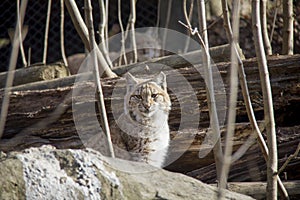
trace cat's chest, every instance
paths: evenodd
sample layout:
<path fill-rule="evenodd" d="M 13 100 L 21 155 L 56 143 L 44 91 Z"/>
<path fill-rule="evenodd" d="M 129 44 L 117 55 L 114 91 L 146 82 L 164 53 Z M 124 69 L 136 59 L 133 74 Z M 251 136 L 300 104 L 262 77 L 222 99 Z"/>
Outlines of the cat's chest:
<path fill-rule="evenodd" d="M 127 146 L 127 150 L 132 151 L 134 151 L 144 153 L 151 153 L 164 146 L 167 146 L 169 142 L 169 133 L 168 129 L 160 129 L 159 131 L 155 130 L 147 129 L 148 130 L 143 130 L 140 132 L 130 133 L 126 133 L 122 132 L 122 137 Z"/>
<path fill-rule="evenodd" d="M 129 120 L 124 116 L 119 119 L 119 127 L 121 130 L 121 134 L 128 151 L 134 152 L 147 153 L 155 152 L 158 149 L 168 146 L 169 142 L 169 129 L 167 121 L 158 127 L 153 128 L 153 127 L 138 125 Z"/>

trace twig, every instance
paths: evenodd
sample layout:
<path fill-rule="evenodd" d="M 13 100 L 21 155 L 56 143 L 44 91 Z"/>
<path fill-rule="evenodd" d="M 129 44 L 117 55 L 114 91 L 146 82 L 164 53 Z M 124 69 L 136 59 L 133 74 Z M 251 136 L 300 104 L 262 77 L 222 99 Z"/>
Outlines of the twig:
<path fill-rule="evenodd" d="M 293 25 L 294 18 L 293 15 L 293 0 L 286 0 L 284 1 L 283 2 L 283 40 L 282 53 L 286 55 L 293 55 L 294 44 L 293 35 L 294 30 Z"/>
<path fill-rule="evenodd" d="M 49 28 L 50 22 L 51 8 L 52 0 L 48 0 L 48 7 L 47 12 L 46 25 L 45 29 L 44 44 L 43 58 L 42 63 L 45 64 L 46 64 L 47 54 L 48 42 L 48 38 Z"/>
<path fill-rule="evenodd" d="M 201 33 L 204 43 L 206 47 L 206 49 L 209 49 L 208 37 L 207 32 L 206 18 L 205 1 L 203 0 L 197 0 L 197 8 L 198 16 L 199 28 L 199 32 Z M 185 9 L 184 14 L 186 18 L 187 16 L 186 10 Z M 208 64 L 210 65 L 210 60 L 208 60 Z M 209 58 L 209 55 L 207 55 L 207 58 Z"/>
<path fill-rule="evenodd" d="M 88 9 L 88 5 L 87 4 L 88 2 L 84 0 L 84 8 L 83 6 L 84 14 L 84 21 L 85 25 L 88 20 L 89 16 Z M 87 57 L 90 51 L 89 48 L 88 49 L 85 45 L 85 56 Z M 90 43 L 87 44 L 90 45 Z"/>
<path fill-rule="evenodd" d="M 103 0 L 98 0 L 100 16 L 99 31 L 100 40 L 99 43 L 100 44 L 103 46 L 104 47 L 107 45 L 105 44 L 101 44 L 102 43 L 106 42 L 105 41 L 105 35 L 104 35 L 106 24 L 106 13 L 107 15 L 105 8 Z"/>
<path fill-rule="evenodd" d="M 157 16 L 156 23 L 156 27 L 159 27 L 160 22 L 160 18 L 161 6 L 161 0 L 158 0 L 157 3 Z"/>
<path fill-rule="evenodd" d="M 215 101 L 214 88 L 212 74 L 210 63 L 210 58 L 208 48 L 208 42 L 205 43 L 202 38 L 197 29 L 198 28 L 192 29 L 192 27 L 190 22 L 188 19 L 186 8 L 186 0 L 183 1 L 184 14 L 187 25 L 179 21 L 179 23 L 180 23 L 190 30 L 191 34 L 194 35 L 196 34 L 199 41 L 201 45 L 202 52 L 203 52 L 202 56 L 205 74 L 206 77 L 205 77 L 207 85 L 206 90 L 207 88 L 207 94 L 209 110 L 211 121 L 212 133 L 214 138 L 211 140 L 213 140 L 214 148 L 213 147 L 216 165 L 218 181 L 220 177 L 220 160 L 222 156 L 222 150 L 220 140 L 220 133 L 219 122 L 216 107 Z M 202 16 L 198 18 L 200 19 L 199 25 L 200 24 L 202 24 L 202 30 L 206 30 L 205 9 L 205 5 L 204 1 L 199 0 L 197 1 L 198 7 L 198 15 L 202 14 Z M 204 35 L 207 33 L 203 31 Z M 199 151 L 199 156 L 201 156 L 200 152 Z M 207 34 L 206 36 L 206 42 L 207 40 Z"/>
<path fill-rule="evenodd" d="M 135 33 L 135 29 L 136 15 L 136 0 L 130 0 L 130 12 L 131 12 L 128 23 L 129 23 L 130 27 L 131 38 L 133 53 L 133 63 L 136 63 L 138 59 L 137 49 Z"/>
<path fill-rule="evenodd" d="M 238 67 L 239 78 L 242 90 L 242 93 L 244 100 L 247 113 L 252 129 L 256 132 L 255 138 L 257 137 L 259 145 L 265 160 L 267 163 L 268 157 L 269 155 L 267 146 L 260 130 L 255 117 L 254 112 L 251 101 L 249 91 L 247 84 L 246 76 L 244 68 L 243 63 L 238 53 L 237 47 L 235 43 L 233 43 L 235 47 L 235 51 L 238 57 L 239 69 Z M 224 26 L 228 40 L 229 40 L 230 43 L 232 39 L 232 32 L 229 17 L 227 4 L 227 0 L 222 0 L 222 5 L 224 21 Z M 277 176 L 278 184 L 282 195 L 285 199 L 289 199 L 288 194 L 282 182 L 279 177 L 280 176 Z M 251 136 L 245 143 L 246 147 L 240 147 L 246 149 L 247 146 L 250 147 L 253 139 Z M 234 155 L 235 158 L 238 155 Z M 242 148 L 241 151 L 243 150 Z M 239 152 L 238 150 L 237 153 Z"/>
<path fill-rule="evenodd" d="M 166 44 L 168 28 L 170 20 L 172 8 L 172 0 L 168 0 L 168 4 L 166 16 L 166 19 L 164 29 L 165 27 L 162 40 L 162 51 L 163 49 L 162 53 L 164 56 L 164 52 Z"/>
<path fill-rule="evenodd" d="M 282 173 L 283 171 L 287 166 L 291 160 L 296 158 L 298 155 L 300 151 L 300 143 L 299 143 L 295 152 L 293 153 L 295 154 L 290 155 L 285 162 L 278 171 L 278 174 Z"/>
<path fill-rule="evenodd" d="M 189 13 L 188 17 L 189 21 L 192 21 L 192 17 L 194 6 L 194 0 L 191 0 Z M 190 42 L 190 33 L 191 32 L 187 31 L 188 32 L 188 36 L 185 42 L 185 46 L 183 51 L 185 54 L 188 50 Z"/>
<path fill-rule="evenodd" d="M 210 30 L 216 23 L 222 19 L 222 15 L 224 14 L 219 15 L 216 19 L 213 20 L 215 21 L 212 22 L 208 25 L 206 30 Z"/>
<path fill-rule="evenodd" d="M 211 63 L 209 52 L 209 47 L 207 31 L 206 21 L 205 0 L 197 0 L 198 15 L 199 25 L 199 30 L 202 32 L 204 45 L 202 47 L 202 51 L 206 53 L 202 53 L 202 57 L 204 66 L 204 70 L 206 75 L 205 79 L 207 80 L 207 86 L 206 90 L 208 102 L 209 112 L 211 120 L 210 125 L 212 128 L 212 133 L 214 137 L 213 139 L 214 141 L 214 145 L 213 150 L 216 167 L 218 181 L 220 182 L 221 172 L 221 160 L 223 155 L 220 137 L 220 132 L 219 121 L 216 104 L 213 79 Z M 202 38 L 201 37 L 199 33 L 197 34 L 198 38 Z M 187 17 L 186 12 L 185 13 L 185 17 Z"/>
<path fill-rule="evenodd" d="M 157 38 L 159 34 L 159 29 L 157 28 L 160 26 L 160 22 L 161 10 L 161 0 L 158 0 L 157 3 L 157 16 L 156 23 L 155 27 L 157 27 L 155 30 L 156 30 Z M 162 52 L 161 49 L 160 52 Z"/>
<path fill-rule="evenodd" d="M 91 1 L 89 0 L 85 0 L 87 3 L 88 7 L 87 7 L 89 15 L 88 16 L 87 25 L 89 34 L 89 38 L 91 49 L 92 56 L 93 60 L 94 70 L 94 74 L 97 85 L 97 92 L 99 97 L 97 102 L 99 109 L 100 115 L 103 123 L 102 124 L 104 131 L 106 135 L 109 149 L 110 156 L 114 158 L 114 154 L 113 145 L 111 139 L 110 131 L 108 123 L 107 115 L 105 107 L 103 93 L 101 84 L 99 71 L 97 57 L 95 50 L 97 46 L 95 40 L 93 23 L 92 10 Z"/>
<path fill-rule="evenodd" d="M 69 0 L 64 0 L 69 13 L 76 30 L 81 38 L 87 50 L 91 51 L 91 47 L 89 41 L 89 37 L 87 28 L 81 16 L 75 1 Z M 98 47 L 97 45 L 94 50 L 96 51 L 99 64 L 99 69 L 102 70 L 101 75 L 103 71 L 105 76 L 110 77 L 117 77 L 117 76 L 109 67 L 104 57 Z"/>
<path fill-rule="evenodd" d="M 9 104 L 10 95 L 11 87 L 13 83 L 14 75 L 15 70 L 18 56 L 19 48 L 20 43 L 18 33 L 19 35 L 19 31 L 15 31 L 14 37 L 12 45 L 12 51 L 9 63 L 9 69 L 6 81 L 6 86 L 5 86 L 3 99 L 1 107 L 0 124 L 0 138 L 1 140 L 4 131 Z M 20 13 L 21 19 L 24 19 L 25 14 L 27 5 L 27 0 L 23 0 L 21 3 Z M 17 30 L 19 26 L 22 30 L 23 23 L 23 20 L 19 21 L 17 18 L 17 22 L 15 30 Z"/>
<path fill-rule="evenodd" d="M 23 44 L 22 32 L 21 23 L 18 23 L 19 26 L 17 27 L 16 31 L 19 31 L 18 36 L 19 34 L 20 48 L 20 49 L 22 60 L 24 67 L 27 67 L 28 65 L 27 63 L 25 54 Z M 20 0 L 17 0 L 17 17 L 18 21 L 21 21 L 22 19 L 22 24 L 24 20 L 25 19 L 20 17 Z"/>
<path fill-rule="evenodd" d="M 224 153 L 221 168 L 221 175 L 219 187 L 219 199 L 224 199 L 224 189 L 226 188 L 228 176 L 232 158 L 232 153 L 233 141 L 232 141 L 235 129 L 236 109 L 237 98 L 238 90 L 238 56 L 235 52 L 235 45 L 233 44 L 238 44 L 239 31 L 240 11 L 240 4 L 239 0 L 234 0 L 233 3 L 233 33 L 231 43 L 231 58 L 230 81 L 230 91 L 229 104 L 227 122 L 227 128 Z"/>
<path fill-rule="evenodd" d="M 272 55 L 272 49 L 268 35 L 267 22 L 267 0 L 262 0 L 260 1 L 261 5 L 260 11 L 261 15 L 261 24 L 263 39 L 265 50 L 267 55 Z"/>
<path fill-rule="evenodd" d="M 278 10 L 280 6 L 279 4 L 278 6 L 278 2 L 281 0 L 276 0 L 276 4 L 275 11 L 273 19 L 271 32 L 270 35 L 270 42 L 272 42 L 273 36 L 274 31 L 277 17 Z"/>
<path fill-rule="evenodd" d="M 121 46 L 119 62 L 119 66 L 123 65 L 122 64 L 122 57 L 124 60 L 124 64 L 127 65 L 127 60 L 125 48 L 125 37 L 123 25 L 121 13 L 121 0 L 118 0 L 118 18 L 121 31 Z"/>
<path fill-rule="evenodd" d="M 61 14 L 60 29 L 60 42 L 61 52 L 63 60 L 65 66 L 68 66 L 68 64 L 65 52 L 64 39 L 64 0 L 60 0 Z"/>
<path fill-rule="evenodd" d="M 232 37 L 232 31 L 230 23 L 230 20 L 228 8 L 228 4 L 227 0 L 222 0 L 222 4 L 223 16 L 223 20 L 224 18 L 223 24 L 226 34 L 227 38 L 229 42 L 230 43 L 231 43 Z"/>
<path fill-rule="evenodd" d="M 28 61 L 27 65 L 30 66 L 31 64 L 31 47 L 29 47 L 28 50 Z"/>
<path fill-rule="evenodd" d="M 108 26 L 109 10 L 109 0 L 105 0 L 105 14 L 106 12 L 105 18 L 106 16 L 105 21 L 105 25 L 106 23 L 105 30 L 105 35 L 106 47 L 108 53 L 109 51 L 109 45 L 108 36 L 109 38 L 108 30 Z"/>
<path fill-rule="evenodd" d="M 101 49 L 103 53 L 107 63 L 111 69 L 113 66 L 111 59 L 110 59 L 106 44 L 107 44 L 106 40 L 105 39 L 105 31 L 107 26 L 106 15 L 107 15 L 104 4 L 103 0 L 99 0 L 98 3 L 99 1 L 100 16 L 99 33 L 100 38 L 99 45 L 100 51 Z"/>
<path fill-rule="evenodd" d="M 235 162 L 241 158 L 247 151 L 252 145 L 256 143 L 257 135 L 255 129 L 250 135 L 244 144 L 232 155 L 231 164 Z"/>
<path fill-rule="evenodd" d="M 268 149 L 269 153 L 267 164 L 267 199 L 273 200 L 277 199 L 277 172 L 278 168 L 277 153 L 277 148 L 276 135 L 274 115 L 273 106 L 272 94 L 266 57 L 265 55 L 262 37 L 260 19 L 260 0 L 252 0 L 252 28 L 254 39 L 256 54 L 258 61 L 259 71 L 261 83 L 264 102 L 264 113 L 267 136 Z"/>

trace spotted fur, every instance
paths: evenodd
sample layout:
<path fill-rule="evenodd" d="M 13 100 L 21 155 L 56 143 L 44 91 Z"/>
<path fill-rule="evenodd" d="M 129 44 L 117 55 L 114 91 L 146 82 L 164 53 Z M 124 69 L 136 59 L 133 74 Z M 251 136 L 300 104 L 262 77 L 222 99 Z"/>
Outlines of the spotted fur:
<path fill-rule="evenodd" d="M 165 74 L 161 72 L 160 74 L 151 79 L 137 79 L 128 73 L 126 77 L 127 85 L 127 92 L 124 101 L 124 112 L 117 121 L 117 123 L 121 131 L 121 136 L 124 142 L 126 150 L 129 152 L 131 160 L 145 162 L 158 167 L 162 167 L 166 158 L 170 139 L 169 135 L 168 118 L 169 112 L 171 105 L 170 99 L 167 90 L 166 78 Z"/>

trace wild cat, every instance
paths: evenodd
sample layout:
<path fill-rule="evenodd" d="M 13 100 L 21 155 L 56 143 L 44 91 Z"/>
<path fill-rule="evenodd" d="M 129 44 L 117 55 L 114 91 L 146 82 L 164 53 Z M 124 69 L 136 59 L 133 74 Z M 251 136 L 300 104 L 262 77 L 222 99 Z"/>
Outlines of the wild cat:
<path fill-rule="evenodd" d="M 129 159 L 135 161 L 144 162 L 157 167 L 163 167 L 164 162 L 167 155 L 170 139 L 169 133 L 168 118 L 171 107 L 171 102 L 167 90 L 166 75 L 162 72 L 151 79 L 140 79 L 136 78 L 129 73 L 126 74 L 127 91 L 124 100 L 124 110 L 116 122 L 119 130 L 122 141 L 124 145 L 118 145 L 125 147 L 125 149 L 129 154 Z M 116 157 L 124 157 L 125 154 L 119 153 L 116 150 Z M 112 141 L 115 143 L 120 144 L 120 141 Z"/>

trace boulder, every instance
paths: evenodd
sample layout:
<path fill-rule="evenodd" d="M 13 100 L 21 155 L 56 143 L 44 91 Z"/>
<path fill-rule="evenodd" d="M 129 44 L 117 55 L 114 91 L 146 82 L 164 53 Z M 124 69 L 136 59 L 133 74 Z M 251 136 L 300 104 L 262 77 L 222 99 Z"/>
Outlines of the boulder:
<path fill-rule="evenodd" d="M 105 157 L 98 152 L 90 149 L 79 150 L 65 149 L 56 149 L 51 146 L 47 145 L 37 148 L 30 148 L 20 152 L 0 153 L 0 199 L 29 199 L 31 200 L 38 199 L 123 199 L 133 200 L 134 199 L 170 199 L 174 200 L 179 199 L 199 200 L 204 199 L 216 199 L 218 188 L 210 186 L 199 181 L 181 174 L 169 172 L 143 163 L 139 163 Z M 251 197 L 228 191 L 224 191 L 226 199 L 252 199 Z"/>

